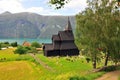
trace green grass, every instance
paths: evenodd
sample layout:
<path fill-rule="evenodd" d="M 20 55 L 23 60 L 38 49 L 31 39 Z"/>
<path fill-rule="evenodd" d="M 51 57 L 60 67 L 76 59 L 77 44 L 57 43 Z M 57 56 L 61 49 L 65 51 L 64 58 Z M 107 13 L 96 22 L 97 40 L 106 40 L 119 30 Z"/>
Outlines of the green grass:
<path fill-rule="evenodd" d="M 74 57 L 71 58 L 63 57 L 58 58 L 60 57 L 48 57 L 48 58 L 44 56 L 41 54 L 37 54 L 38 57 L 49 66 L 53 68 L 56 72 L 54 73 L 53 71 L 53 73 L 48 71 L 47 74 L 52 76 L 51 78 L 53 77 L 57 79 L 58 80 L 63 80 L 68 79 L 73 76 L 75 75 L 82 76 L 83 76 L 89 73 L 89 72 L 92 68 L 91 64 L 93 63 L 87 63 L 85 59 L 84 58 Z M 70 61 L 68 60 L 66 59 L 70 59 Z M 55 75 L 53 76 L 51 75 Z"/>
<path fill-rule="evenodd" d="M 11 49 L 0 50 L 0 62 L 9 61 L 16 61 L 25 60 L 34 61 L 34 59 L 28 54 L 21 55 L 17 54 L 14 54 L 14 52 L 15 48 L 9 48 Z"/>
<path fill-rule="evenodd" d="M 5 60 L 9 61 L 7 60 L 11 61 L 15 60 L 19 55 L 18 54 L 14 54 L 14 52 L 12 52 L 16 49 L 13 48 L 9 48 L 11 49 L 0 50 L 0 61 L 7 61 Z"/>
<path fill-rule="evenodd" d="M 9 62 L 1 62 L 0 65 L 0 80 L 38 80 L 39 78 L 39 76 L 40 72 L 38 75 L 38 71 L 34 68 L 33 69 L 34 65 L 33 64 L 26 61 L 11 61 Z"/>
<path fill-rule="evenodd" d="M 85 58 L 75 57 L 46 57 L 42 55 L 44 54 L 36 54 L 36 56 L 40 58 L 43 62 L 52 68 L 53 68 L 53 71 L 49 70 L 45 68 L 39 64 L 35 64 L 35 62 L 33 58 L 28 54 L 21 55 L 15 54 L 13 53 L 14 49 L 8 49 L 4 50 L 0 50 L 0 59 L 5 58 L 7 59 L 5 61 L 1 60 L 0 65 L 0 80 L 68 80 L 73 78 L 73 80 L 77 80 L 78 77 L 79 79 L 80 80 L 84 79 L 91 80 L 92 80 L 98 77 L 104 73 L 91 73 L 92 68 L 92 64 L 91 62 L 89 63 L 86 62 Z"/>
<path fill-rule="evenodd" d="M 119 80 L 120 80 L 120 75 L 118 79 Z"/>
<path fill-rule="evenodd" d="M 72 80 L 95 80 L 97 78 L 102 76 L 105 72 L 96 72 L 98 73 L 93 73 L 83 76 L 79 77 L 81 76 L 74 76 L 69 79 Z"/>

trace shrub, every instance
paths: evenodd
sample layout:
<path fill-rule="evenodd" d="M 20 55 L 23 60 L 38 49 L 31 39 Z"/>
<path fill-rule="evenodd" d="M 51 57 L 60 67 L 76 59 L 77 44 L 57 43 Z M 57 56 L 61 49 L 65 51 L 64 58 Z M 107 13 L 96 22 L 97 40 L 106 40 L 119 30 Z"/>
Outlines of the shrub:
<path fill-rule="evenodd" d="M 31 49 L 27 52 L 32 53 L 37 53 L 38 52 L 35 47 L 31 47 Z"/>
<path fill-rule="evenodd" d="M 68 80 L 89 80 L 84 77 L 81 77 L 75 76 L 77 77 L 72 77 Z"/>
<path fill-rule="evenodd" d="M 90 60 L 91 59 L 87 57 L 86 60 L 88 64 Z"/>
<path fill-rule="evenodd" d="M 1 42 L 0 44 L 0 51 L 1 49 Z"/>
<path fill-rule="evenodd" d="M 9 42 L 4 42 L 4 44 L 9 44 Z"/>
<path fill-rule="evenodd" d="M 76 77 L 72 77 L 68 80 L 80 80 L 78 76 L 74 76 Z"/>
<path fill-rule="evenodd" d="M 24 47 L 20 46 L 18 46 L 16 50 L 15 49 L 14 53 L 23 54 L 27 53 L 28 50 Z"/>
<path fill-rule="evenodd" d="M 1 48 L 8 47 L 9 45 L 9 43 L 7 42 L 3 42 L 5 43 L 0 43 L 1 44 Z"/>
<path fill-rule="evenodd" d="M 103 71 L 108 72 L 116 70 L 118 67 L 114 65 L 110 65 L 112 66 L 106 66 L 100 69 L 99 71 Z"/>
<path fill-rule="evenodd" d="M 39 42 L 34 42 L 31 44 L 32 47 L 39 48 L 43 46 L 38 43 Z"/>
<path fill-rule="evenodd" d="M 17 47 L 18 46 L 17 42 L 12 42 L 14 43 L 11 43 L 12 48 L 13 47 Z"/>

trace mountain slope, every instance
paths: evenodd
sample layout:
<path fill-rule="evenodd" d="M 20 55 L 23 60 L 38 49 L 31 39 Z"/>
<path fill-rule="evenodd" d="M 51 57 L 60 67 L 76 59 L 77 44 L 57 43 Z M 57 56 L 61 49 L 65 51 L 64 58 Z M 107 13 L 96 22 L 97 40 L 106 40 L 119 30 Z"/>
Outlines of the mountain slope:
<path fill-rule="evenodd" d="M 0 14 L 0 38 L 27 38 L 50 38 L 53 34 L 57 34 L 58 31 L 63 30 L 64 30 L 65 27 L 67 23 L 67 16 L 44 16 L 33 13 L 29 13 L 25 12 L 23 13 L 19 13 L 13 14 L 9 12 L 5 12 L 5 13 Z M 70 18 L 73 29 L 75 28 L 75 18 L 74 16 L 70 16 Z"/>

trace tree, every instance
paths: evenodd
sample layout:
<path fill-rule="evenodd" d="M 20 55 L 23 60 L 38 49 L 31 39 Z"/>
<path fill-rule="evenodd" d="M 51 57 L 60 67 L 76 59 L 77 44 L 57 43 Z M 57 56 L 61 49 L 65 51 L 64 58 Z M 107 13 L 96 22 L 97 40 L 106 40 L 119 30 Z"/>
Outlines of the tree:
<path fill-rule="evenodd" d="M 55 6 L 56 9 L 61 9 L 59 8 L 65 7 L 63 6 L 71 0 L 50 0 L 49 3 Z M 118 5 L 116 7 L 117 9 L 119 5 L 120 7 L 120 0 L 111 0 L 117 2 L 118 2 Z M 87 2 L 92 2 L 93 1 L 87 0 Z M 97 0 L 97 1 L 101 2 L 98 0 Z M 93 3 L 91 3 L 91 4 L 92 4 Z M 110 0 L 109 0 L 109 1 L 110 1 Z"/>
<path fill-rule="evenodd" d="M 32 42 L 31 46 L 36 48 L 40 48 L 42 46 L 37 42 Z"/>
<path fill-rule="evenodd" d="M 0 51 L 1 49 L 1 42 L 0 44 Z"/>
<path fill-rule="evenodd" d="M 9 46 L 9 42 L 4 42 L 4 44 L 8 44 Z"/>
<path fill-rule="evenodd" d="M 12 44 L 11 42 L 11 46 L 16 47 L 18 46 L 17 42 L 13 42 Z"/>
<path fill-rule="evenodd" d="M 55 6 L 56 9 L 61 9 L 59 8 L 65 7 L 63 6 L 71 0 L 50 0 L 49 3 Z"/>
<path fill-rule="evenodd" d="M 18 46 L 16 50 L 15 49 L 14 53 L 19 54 L 23 54 L 27 53 L 28 49 L 24 47 L 20 46 Z"/>
<path fill-rule="evenodd" d="M 101 58 L 101 54 L 100 52 L 104 50 L 105 55 L 105 66 L 107 66 L 108 61 L 110 57 L 115 59 L 116 61 L 116 57 L 114 57 L 115 55 L 119 55 L 119 45 L 115 45 L 119 42 L 120 32 L 120 25 L 118 21 L 120 21 L 120 18 L 118 18 L 120 14 L 118 11 L 116 11 L 114 7 L 115 5 L 115 1 L 112 0 L 111 2 L 108 0 L 87 0 L 88 4 L 88 8 L 84 9 L 86 10 L 80 13 L 76 16 L 77 21 L 77 25 L 76 32 L 77 42 L 78 42 L 85 46 L 82 47 L 88 50 L 88 51 L 87 55 L 91 56 L 91 58 L 93 62 L 93 67 L 96 68 L 96 61 L 97 61 Z M 118 62 L 118 57 L 117 60 Z M 114 56 L 113 55 L 114 53 Z"/>
<path fill-rule="evenodd" d="M 90 55 L 94 64 L 94 69 L 96 64 L 97 58 L 98 60 L 101 58 L 99 58 L 101 54 L 100 53 L 101 51 L 104 52 L 105 56 L 105 64 L 103 65 L 107 66 L 108 60 L 111 58 L 115 63 L 119 61 L 120 59 L 118 58 L 120 54 L 120 49 L 119 51 L 120 43 L 120 38 L 119 40 L 120 34 L 120 18 L 120 14 L 119 10 L 115 10 L 118 8 L 120 1 L 120 0 L 87 0 L 88 6 L 88 8 L 84 9 L 86 10 L 80 13 L 80 14 L 76 16 L 77 20 L 77 26 L 76 31 L 77 41 L 75 42 L 80 43 L 79 45 L 89 51 L 89 57 Z M 53 6 L 54 4 L 56 8 L 59 9 L 64 6 L 67 2 L 66 1 L 70 2 L 69 1 L 71 0 L 50 0 L 50 2 Z M 116 6 L 116 1 L 118 2 L 118 6 Z"/>

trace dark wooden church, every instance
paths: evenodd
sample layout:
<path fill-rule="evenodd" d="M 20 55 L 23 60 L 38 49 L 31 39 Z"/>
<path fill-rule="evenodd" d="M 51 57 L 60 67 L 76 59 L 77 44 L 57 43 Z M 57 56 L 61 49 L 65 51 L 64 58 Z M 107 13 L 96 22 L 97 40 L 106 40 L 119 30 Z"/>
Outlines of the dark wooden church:
<path fill-rule="evenodd" d="M 52 44 L 44 44 L 43 51 L 44 49 L 44 55 L 47 56 L 68 56 L 79 55 L 79 51 L 77 47 L 74 42 L 74 37 L 71 26 L 70 20 L 68 18 L 68 22 L 67 26 L 66 26 L 64 31 L 59 31 L 57 35 L 53 35 L 52 38 Z"/>

